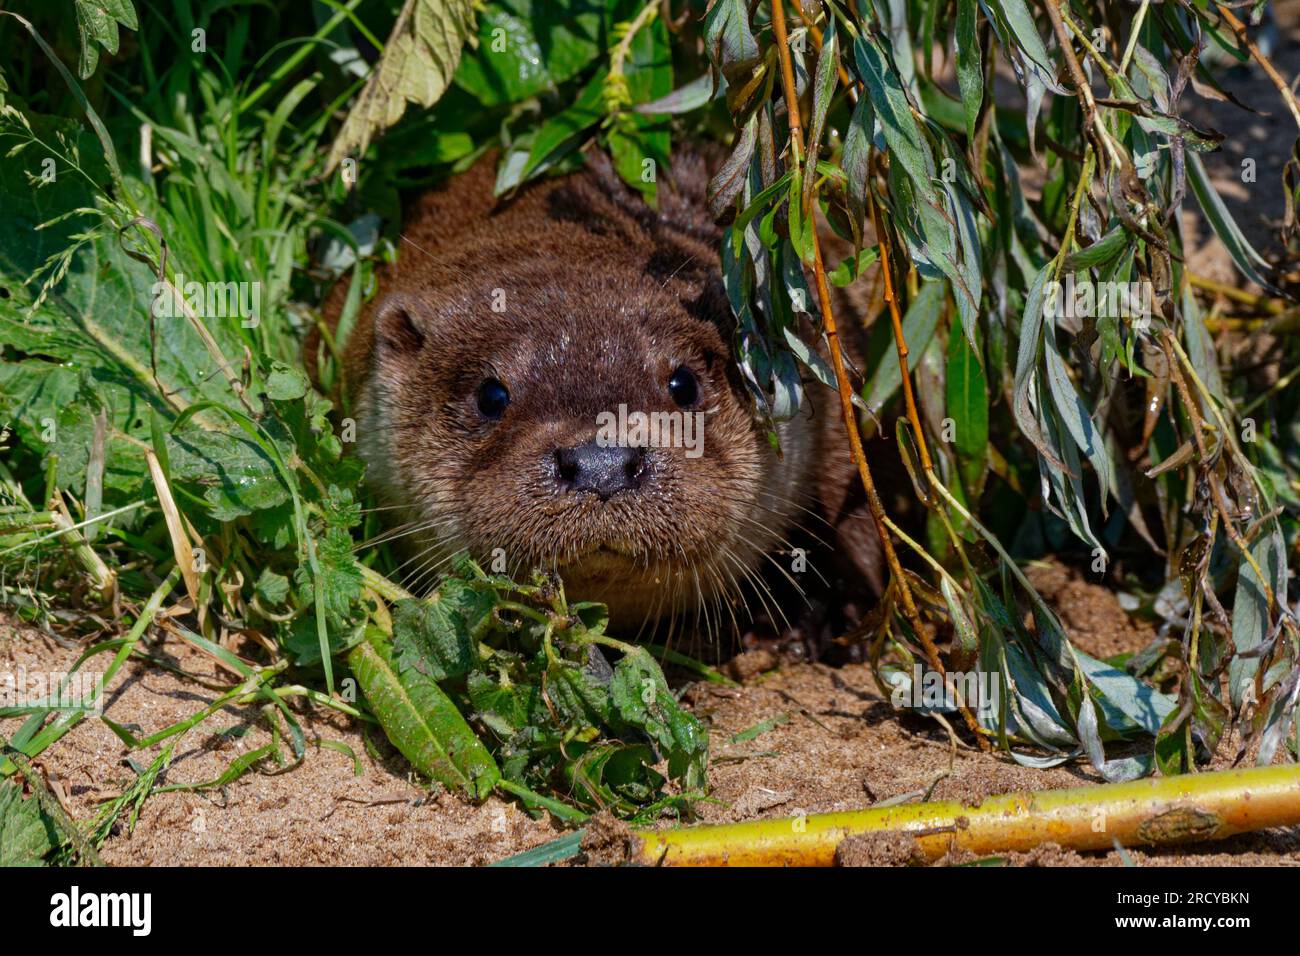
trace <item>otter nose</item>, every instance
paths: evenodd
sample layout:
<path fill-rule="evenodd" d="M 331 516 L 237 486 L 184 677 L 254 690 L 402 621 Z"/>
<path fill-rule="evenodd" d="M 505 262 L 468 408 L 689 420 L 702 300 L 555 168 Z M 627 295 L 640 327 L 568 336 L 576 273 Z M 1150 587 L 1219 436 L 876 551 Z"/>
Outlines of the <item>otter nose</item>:
<path fill-rule="evenodd" d="M 616 494 L 639 487 L 642 482 L 646 464 L 645 449 L 637 447 L 603 446 L 593 440 L 578 446 L 556 450 L 557 479 L 562 486 L 578 491 L 595 492 L 603 501 Z"/>

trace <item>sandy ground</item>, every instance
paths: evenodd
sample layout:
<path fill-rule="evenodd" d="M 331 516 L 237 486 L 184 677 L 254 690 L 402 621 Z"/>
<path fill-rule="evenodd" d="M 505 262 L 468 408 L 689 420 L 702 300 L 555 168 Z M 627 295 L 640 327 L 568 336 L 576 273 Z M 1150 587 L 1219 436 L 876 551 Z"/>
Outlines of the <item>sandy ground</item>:
<path fill-rule="evenodd" d="M 285 771 L 268 761 L 228 786 L 205 791 L 160 793 L 147 800 L 134 831 L 122 826 L 103 844 L 102 855 L 109 864 L 247 865 L 482 864 L 532 848 L 564 833 L 554 821 L 536 821 L 513 805 L 493 798 L 476 807 L 448 794 L 432 795 L 384 741 L 369 749 L 360 725 L 346 717 L 302 710 L 309 746 L 306 760 Z M 1078 785 L 1099 780 L 1083 763 L 1039 772 L 964 747 L 953 754 L 946 731 L 927 717 L 895 713 L 863 665 L 785 664 L 761 650 L 734 662 L 736 671 L 750 675 L 737 689 L 698 682 L 682 688 L 686 701 L 711 726 L 713 802 L 700 805 L 702 819 L 717 822 L 859 808 L 902 795 L 971 801 L 1009 791 Z M 74 817 L 84 821 L 133 779 L 124 745 L 97 719 L 82 723 L 36 762 Z M 193 714 L 216 697 L 218 692 L 148 662 L 132 662 L 108 690 L 107 717 L 150 733 Z M 1041 591 L 1060 607 L 1078 645 L 1101 655 L 1138 647 L 1151 638 L 1146 628 L 1130 623 L 1109 591 L 1051 567 L 1034 572 Z M 256 708 L 227 708 L 184 738 L 161 784 L 213 781 L 240 754 L 269 742 L 270 735 Z M 1300 828 L 1264 832 L 1191 849 L 1129 852 L 1137 864 L 1300 865 Z M 33 630 L 0 625 L 0 671 L 65 668 L 77 654 Z M 148 650 L 194 677 L 227 685 L 229 679 L 202 653 L 171 639 Z M 1117 853 L 1078 855 L 1049 847 L 1014 859 L 1028 865 L 1118 865 Z M 732 745 L 731 736 L 779 714 L 789 720 L 750 741 Z M 351 756 L 318 745 L 319 740 L 344 743 L 358 756 L 359 774 Z M 0 733 L 11 735 L 19 722 L 0 720 Z M 145 767 L 156 751 L 128 755 Z M 886 858 L 875 852 L 864 857 L 875 864 Z M 846 851 L 846 864 L 865 858 Z"/>

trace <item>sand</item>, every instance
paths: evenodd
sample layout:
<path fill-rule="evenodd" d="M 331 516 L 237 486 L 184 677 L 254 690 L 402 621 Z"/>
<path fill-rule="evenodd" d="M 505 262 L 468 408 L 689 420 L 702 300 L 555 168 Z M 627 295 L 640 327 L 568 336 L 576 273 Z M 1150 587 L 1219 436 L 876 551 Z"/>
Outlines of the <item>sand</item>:
<path fill-rule="evenodd" d="M 106 863 L 120 865 L 373 865 L 480 864 L 496 861 L 556 838 L 566 832 L 552 820 L 534 820 L 515 805 L 492 797 L 478 807 L 446 793 L 433 794 L 381 737 L 368 748 L 363 725 L 337 713 L 298 708 L 309 745 L 306 758 L 294 766 L 286 744 L 284 768 L 267 759 L 236 782 L 206 791 L 157 793 L 147 801 L 133 830 L 122 821 L 101 847 Z M 896 711 L 878 692 L 868 667 L 784 662 L 773 653 L 740 667 L 748 681 L 738 688 L 695 682 L 680 689 L 694 712 L 710 724 L 712 746 L 710 780 L 715 801 L 698 806 L 702 820 L 720 822 L 862 808 L 898 796 L 978 802 L 984 796 L 1023 789 L 1077 786 L 1100 779 L 1085 763 L 1037 772 L 963 746 L 954 751 L 947 731 L 931 718 Z M 185 644 L 155 637 L 146 650 L 190 676 L 182 676 L 145 661 L 131 661 L 108 689 L 107 717 L 150 733 L 192 715 L 220 693 L 196 681 L 229 686 L 230 678 L 205 655 Z M 147 767 L 157 751 L 131 752 L 101 721 L 88 719 L 37 759 L 37 766 L 75 819 L 88 822 L 101 802 L 118 794 L 135 776 L 125 760 Z M 1079 645 L 1097 654 L 1136 649 L 1151 638 L 1145 627 L 1129 623 L 1110 591 L 1050 567 L 1034 574 L 1049 599 L 1068 606 L 1067 620 Z M 160 784 L 199 783 L 216 779 L 237 756 L 270 742 L 271 736 L 257 708 L 227 707 L 184 737 Z M 1128 853 L 1138 865 L 1300 865 L 1300 828 L 1240 836 L 1214 845 Z M 65 669 L 79 652 L 32 629 L 0 622 L 0 671 Z M 1085 854 L 1042 848 L 1010 859 L 1022 865 L 1119 865 L 1117 853 Z M 908 848 L 860 840 L 840 853 L 843 864 L 905 865 Z M 778 714 L 790 718 L 752 740 L 732 745 L 730 737 Z M 317 745 L 320 740 L 345 744 L 357 758 Z M 0 734 L 12 735 L 19 721 L 0 721 Z M 1231 756 L 1226 743 L 1218 765 Z"/>

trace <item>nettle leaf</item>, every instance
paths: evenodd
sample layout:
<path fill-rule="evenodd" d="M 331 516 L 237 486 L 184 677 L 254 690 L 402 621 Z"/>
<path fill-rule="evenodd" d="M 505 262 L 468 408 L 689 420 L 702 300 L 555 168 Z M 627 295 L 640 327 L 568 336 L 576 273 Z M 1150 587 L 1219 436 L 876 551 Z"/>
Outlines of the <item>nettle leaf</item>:
<path fill-rule="evenodd" d="M 579 726 L 600 727 L 610 725 L 612 716 L 611 687 L 588 667 L 565 661 L 556 661 L 548 669 L 547 692 L 553 704 L 568 722 Z"/>
<path fill-rule="evenodd" d="M 119 47 L 119 25 L 134 31 L 138 29 L 137 17 L 131 0 L 74 0 L 80 43 L 80 54 L 78 64 L 78 73 L 81 79 L 87 79 L 95 72 L 99 55 L 98 47 L 102 45 L 109 54 L 116 54 Z"/>
<path fill-rule="evenodd" d="M 688 790 L 703 786 L 707 763 L 708 735 L 702 724 L 680 706 L 672 695 L 658 665 L 643 647 L 625 654 L 615 666 L 609 692 L 613 705 L 623 722 L 646 733 L 667 757 L 670 775 L 681 779 Z"/>
<path fill-rule="evenodd" d="M 429 108 L 443 95 L 461 58 L 461 52 L 474 22 L 473 3 L 469 0 L 406 0 L 389 36 L 383 54 L 351 108 L 327 158 L 324 171 L 327 175 L 347 156 L 357 157 L 364 153 L 374 135 L 394 125 L 404 114 L 409 102 Z"/>
<path fill-rule="evenodd" d="M 0 867 L 33 866 L 43 865 L 44 857 L 61 842 L 52 824 L 42 812 L 36 798 L 22 799 L 22 787 L 12 780 L 0 781 Z"/>
<path fill-rule="evenodd" d="M 344 624 L 351 617 L 354 606 L 361 596 L 362 576 L 353 553 L 354 545 L 351 535 L 343 528 L 331 527 L 321 536 L 314 539 L 319 570 L 315 575 L 305 562 L 295 573 L 295 583 L 300 591 L 310 596 L 312 603 L 319 601 L 324 609 L 327 620 L 336 627 Z"/>
<path fill-rule="evenodd" d="M 505 740 L 515 735 L 528 722 L 529 708 L 524 696 L 526 689 L 513 686 L 504 686 L 482 671 L 473 671 L 466 677 L 466 689 L 474 710 L 473 719 L 490 729 L 499 738 Z"/>
<path fill-rule="evenodd" d="M 281 604 L 288 598 L 290 591 L 290 583 L 287 577 L 274 571 L 269 567 L 264 566 L 255 584 L 255 592 L 260 600 L 265 604 L 274 607 Z"/>
<path fill-rule="evenodd" d="M 428 600 L 405 600 L 394 606 L 394 657 L 399 670 L 414 668 L 435 681 L 463 676 L 479 665 L 477 639 L 491 614 L 497 600 L 491 590 L 481 585 L 449 577 L 435 596 Z"/>
<path fill-rule="evenodd" d="M 302 398 L 311 386 L 305 373 L 299 368 L 290 366 L 280 362 L 274 362 L 266 380 L 266 393 L 268 398 L 277 401 L 286 401 Z"/>
<path fill-rule="evenodd" d="M 167 435 L 166 447 L 171 466 L 171 479 L 193 486 L 201 494 L 210 514 L 217 520 L 227 521 L 286 503 L 290 496 L 266 451 L 242 431 L 223 432 L 199 427 L 191 419 L 178 432 Z"/>

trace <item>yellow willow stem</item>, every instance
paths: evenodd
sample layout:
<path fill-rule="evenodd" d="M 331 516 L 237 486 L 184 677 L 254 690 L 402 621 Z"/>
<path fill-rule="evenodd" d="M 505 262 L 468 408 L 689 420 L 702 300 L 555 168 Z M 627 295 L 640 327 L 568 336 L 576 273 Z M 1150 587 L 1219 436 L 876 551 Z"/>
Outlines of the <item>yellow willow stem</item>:
<path fill-rule="evenodd" d="M 631 860 L 648 865 L 832 866 L 837 846 L 848 837 L 892 831 L 912 835 L 922 856 L 931 861 L 954 849 L 981 855 L 1027 850 L 1050 841 L 1073 850 L 1102 850 L 1115 846 L 1154 845 L 1215 840 L 1248 831 L 1300 824 L 1300 765 L 1283 765 L 1054 790 L 1016 793 L 987 798 L 978 807 L 947 801 L 722 825 L 639 832 Z"/>

